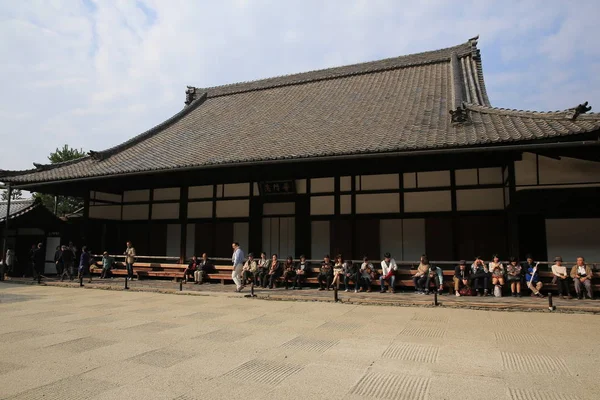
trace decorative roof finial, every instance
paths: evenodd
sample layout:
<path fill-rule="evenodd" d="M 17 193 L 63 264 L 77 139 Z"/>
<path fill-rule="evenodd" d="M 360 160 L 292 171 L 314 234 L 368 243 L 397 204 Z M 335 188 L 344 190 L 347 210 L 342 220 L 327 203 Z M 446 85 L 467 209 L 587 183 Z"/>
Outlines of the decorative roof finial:
<path fill-rule="evenodd" d="M 87 154 L 95 160 L 100 161 L 104 159 L 104 155 L 103 152 L 98 152 L 91 150 Z"/>
<path fill-rule="evenodd" d="M 192 103 L 195 100 L 196 88 L 192 86 L 187 86 L 186 92 L 186 99 L 185 104 L 188 105 Z"/>
<path fill-rule="evenodd" d="M 588 101 L 587 101 L 582 104 L 580 104 L 576 107 L 571 109 L 569 109 L 570 119 L 575 120 L 580 114 L 584 114 L 590 111 L 593 108 L 590 106 L 588 106 Z"/>
<path fill-rule="evenodd" d="M 465 123 L 469 121 L 469 116 L 467 110 L 464 106 L 464 104 L 457 107 L 456 110 L 450 110 L 449 112 L 451 116 L 451 122 L 460 124 Z"/>

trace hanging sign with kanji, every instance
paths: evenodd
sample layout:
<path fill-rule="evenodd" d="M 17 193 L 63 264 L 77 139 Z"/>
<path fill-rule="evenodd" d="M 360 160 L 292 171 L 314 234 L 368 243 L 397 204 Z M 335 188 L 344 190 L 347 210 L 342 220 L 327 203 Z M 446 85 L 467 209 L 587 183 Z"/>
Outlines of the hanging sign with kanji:
<path fill-rule="evenodd" d="M 293 180 L 285 180 L 283 181 L 278 181 L 260 182 L 260 194 L 265 196 L 268 195 L 296 194 L 295 181 Z"/>

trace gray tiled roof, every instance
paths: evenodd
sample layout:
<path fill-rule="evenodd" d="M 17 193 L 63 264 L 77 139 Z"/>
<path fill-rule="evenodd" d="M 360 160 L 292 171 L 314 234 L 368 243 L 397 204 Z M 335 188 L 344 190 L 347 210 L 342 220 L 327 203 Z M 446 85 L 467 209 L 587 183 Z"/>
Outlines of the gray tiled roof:
<path fill-rule="evenodd" d="M 10 219 L 14 218 L 23 214 L 42 204 L 34 200 L 36 199 L 27 199 L 25 200 L 12 200 L 10 206 Z M 6 220 L 7 204 L 6 200 L 5 201 L 0 202 L 0 222 L 4 221 Z"/>
<path fill-rule="evenodd" d="M 152 171 L 288 159 L 314 158 L 325 156 L 452 148 L 556 138 L 600 129 L 600 114 L 584 114 L 573 120 L 569 111 L 545 113 L 498 109 L 491 107 L 487 96 L 476 38 L 461 45 L 435 51 L 348 66 L 205 89 L 191 89 L 190 104 L 170 119 L 120 145 L 73 162 L 43 167 L 18 173 L 0 172 L 0 180 L 21 183 L 28 183 L 120 174 L 142 171 Z M 469 118 L 468 123 L 452 123 L 449 111 L 463 106 Z"/>

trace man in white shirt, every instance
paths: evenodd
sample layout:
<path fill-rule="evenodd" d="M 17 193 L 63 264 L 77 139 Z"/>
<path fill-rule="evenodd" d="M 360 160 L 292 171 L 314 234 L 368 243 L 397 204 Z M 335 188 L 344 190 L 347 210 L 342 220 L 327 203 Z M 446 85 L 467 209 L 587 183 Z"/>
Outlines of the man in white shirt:
<path fill-rule="evenodd" d="M 567 272 L 567 268 L 562 265 L 562 257 L 558 256 L 560 257 L 555 257 L 555 263 L 552 267 L 552 272 L 554 276 L 554 280 L 557 286 L 559 296 L 563 299 L 565 298 L 571 299 L 572 297 L 569 292 L 569 282 L 568 280 L 569 276 Z"/>
<path fill-rule="evenodd" d="M 397 267 L 395 260 L 391 258 L 391 254 L 389 252 L 384 254 L 384 260 L 381 262 L 382 274 L 380 277 L 381 293 L 384 293 L 386 290 L 385 284 L 386 280 L 389 281 L 389 286 L 392 293 L 395 293 L 395 282 Z"/>
<path fill-rule="evenodd" d="M 237 242 L 234 242 L 232 245 L 233 250 L 232 261 L 233 266 L 232 277 L 233 280 L 236 285 L 236 292 L 240 292 L 244 287 L 242 283 L 241 274 L 243 268 L 244 258 L 244 253 Z"/>

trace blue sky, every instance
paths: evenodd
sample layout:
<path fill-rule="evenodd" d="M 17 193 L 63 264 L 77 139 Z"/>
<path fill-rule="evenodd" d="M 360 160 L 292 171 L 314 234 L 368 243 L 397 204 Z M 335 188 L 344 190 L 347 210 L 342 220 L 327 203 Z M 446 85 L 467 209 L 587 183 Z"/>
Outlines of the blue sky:
<path fill-rule="evenodd" d="M 355 1 L 277 0 L 186 1 L 182 0 L 86 0 L 24 1 L 0 0 L 0 73 L 2 77 L 0 169 L 28 169 L 33 162 L 46 163 L 49 152 L 66 143 L 85 150 L 101 150 L 122 142 L 165 120 L 183 107 L 185 85 L 206 87 L 396 56 L 457 45 L 478 34 L 488 93 L 493 106 L 544 111 L 568 108 L 588 100 L 596 112 L 600 110 L 600 48 L 596 39 L 600 36 L 600 1 L 441 1 L 359 0 Z"/>

